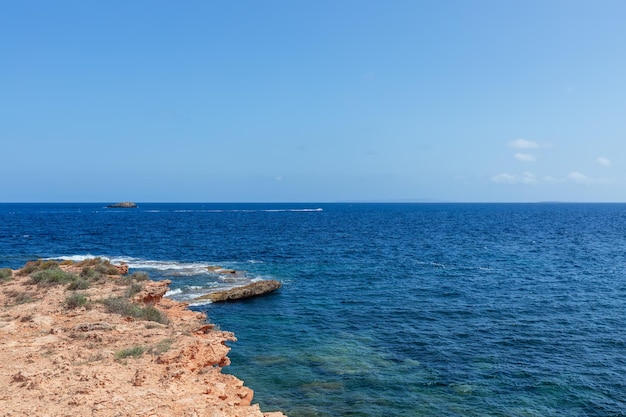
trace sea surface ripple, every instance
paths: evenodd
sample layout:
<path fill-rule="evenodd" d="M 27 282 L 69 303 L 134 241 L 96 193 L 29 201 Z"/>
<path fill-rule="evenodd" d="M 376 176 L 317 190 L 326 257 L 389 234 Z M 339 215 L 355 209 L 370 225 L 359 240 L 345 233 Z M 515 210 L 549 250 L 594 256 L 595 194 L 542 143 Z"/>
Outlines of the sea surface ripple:
<path fill-rule="evenodd" d="M 104 204 L 0 204 L 0 267 L 18 268 L 32 258 L 81 259 L 95 255 L 129 263 L 132 269 L 148 271 L 154 279 L 172 279 L 170 297 L 186 301 L 214 289 L 272 277 L 283 282 L 283 288 L 272 295 L 237 303 L 196 305 L 191 308 L 207 312 L 211 321 L 236 334 L 239 341 L 231 345 L 231 366 L 224 370 L 245 380 L 264 410 L 280 409 L 292 417 L 319 416 L 626 416 L 626 204 L 168 204 L 146 203 L 133 210 L 106 209 Z M 207 267 L 211 265 L 241 271 L 236 277 Z"/>

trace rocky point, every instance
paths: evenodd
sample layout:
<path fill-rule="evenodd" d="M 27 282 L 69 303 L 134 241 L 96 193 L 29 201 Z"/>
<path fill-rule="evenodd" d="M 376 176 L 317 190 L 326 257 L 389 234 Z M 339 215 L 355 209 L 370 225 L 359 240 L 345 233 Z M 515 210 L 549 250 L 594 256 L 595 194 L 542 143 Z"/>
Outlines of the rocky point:
<path fill-rule="evenodd" d="M 23 269 L 4 274 L 0 281 L 0 404 L 3 416 L 128 416 L 285 417 L 281 412 L 262 412 L 257 404 L 253 404 L 253 391 L 234 376 L 222 373 L 222 368 L 230 363 L 226 342 L 237 340 L 232 333 L 216 330 L 204 314 L 190 311 L 185 304 L 163 298 L 168 286 L 168 281 L 151 282 L 142 274 L 121 275 L 120 270 L 99 260 L 78 264 L 41 261 L 27 264 Z"/>

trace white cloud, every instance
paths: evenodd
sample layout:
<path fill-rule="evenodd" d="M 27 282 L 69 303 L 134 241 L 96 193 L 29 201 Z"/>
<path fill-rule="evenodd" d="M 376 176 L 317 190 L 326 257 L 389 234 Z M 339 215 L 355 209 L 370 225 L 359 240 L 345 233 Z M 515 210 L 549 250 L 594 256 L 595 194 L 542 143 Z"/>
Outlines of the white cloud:
<path fill-rule="evenodd" d="M 518 150 L 525 150 L 547 148 L 551 148 L 554 146 L 549 143 L 539 143 L 525 139 L 520 138 L 509 142 L 508 145 L 512 148 Z"/>
<path fill-rule="evenodd" d="M 572 171 L 564 177 L 560 177 L 546 176 L 539 178 L 534 174 L 529 172 L 525 172 L 522 174 L 515 174 L 503 173 L 493 176 L 490 178 L 492 182 L 500 184 L 537 184 L 541 183 L 550 184 L 554 184 L 575 183 L 585 185 L 607 184 L 615 181 L 614 179 L 606 178 L 593 178 L 576 171 Z"/>
<path fill-rule="evenodd" d="M 524 139 L 516 139 L 516 140 L 509 142 L 509 146 L 513 148 L 514 149 L 536 149 L 542 147 L 538 143 Z"/>
<path fill-rule="evenodd" d="M 517 160 L 525 162 L 532 162 L 536 161 L 536 159 L 535 155 L 528 153 L 517 153 L 514 155 Z"/>
<path fill-rule="evenodd" d="M 491 180 L 496 183 L 503 184 L 533 184 L 537 182 L 537 179 L 535 175 L 529 172 L 525 172 L 520 175 L 514 174 L 502 173 L 491 177 Z"/>
<path fill-rule="evenodd" d="M 559 179 L 551 176 L 545 176 L 544 178 L 543 176 L 543 181 L 547 183 L 561 183 L 565 181 L 563 179 Z"/>
<path fill-rule="evenodd" d="M 593 179 L 579 172 L 574 171 L 568 174 L 567 177 L 568 180 L 582 184 L 591 184 L 595 182 Z"/>
<path fill-rule="evenodd" d="M 565 180 L 575 182 L 581 184 L 587 185 L 598 184 L 606 184 L 614 182 L 614 179 L 608 178 L 597 178 L 589 177 L 579 172 L 575 171 L 568 174 Z"/>
<path fill-rule="evenodd" d="M 615 181 L 615 179 L 607 178 L 597 178 L 589 177 L 579 172 L 575 171 L 568 174 L 566 178 L 567 181 L 572 181 L 581 184 L 589 185 L 594 184 L 607 184 L 611 183 Z"/>
<path fill-rule="evenodd" d="M 612 165 L 611 160 L 605 157 L 598 157 L 596 160 L 599 164 L 608 167 Z"/>
<path fill-rule="evenodd" d="M 503 184 L 510 184 L 515 183 L 515 176 L 510 174 L 504 173 L 502 173 L 491 177 L 491 180 L 496 183 Z"/>

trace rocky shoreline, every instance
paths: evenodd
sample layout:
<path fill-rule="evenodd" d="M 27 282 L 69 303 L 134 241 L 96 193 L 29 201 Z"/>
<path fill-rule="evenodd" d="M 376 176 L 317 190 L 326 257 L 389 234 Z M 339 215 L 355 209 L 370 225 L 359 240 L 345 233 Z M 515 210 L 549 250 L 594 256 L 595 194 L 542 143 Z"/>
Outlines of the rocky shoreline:
<path fill-rule="evenodd" d="M 168 289 L 169 281 L 152 282 L 143 274 L 121 275 L 125 272 L 101 260 L 91 260 L 77 264 L 48 261 L 31 262 L 19 271 L 0 270 L 0 348 L 2 355 L 0 366 L 0 408 L 5 416 L 64 416 L 85 415 L 109 417 L 128 416 L 285 417 L 281 412 L 262 412 L 257 404 L 252 404 L 253 392 L 234 376 L 222 373 L 222 367 L 230 363 L 226 342 L 236 340 L 233 333 L 218 330 L 206 320 L 205 314 L 190 311 L 185 304 L 162 298 Z"/>

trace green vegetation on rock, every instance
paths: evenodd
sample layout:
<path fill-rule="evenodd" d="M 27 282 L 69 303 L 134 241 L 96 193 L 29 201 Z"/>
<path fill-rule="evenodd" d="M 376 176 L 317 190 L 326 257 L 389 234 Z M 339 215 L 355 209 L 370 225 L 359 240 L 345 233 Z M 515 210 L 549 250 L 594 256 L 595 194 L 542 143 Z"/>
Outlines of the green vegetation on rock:
<path fill-rule="evenodd" d="M 86 307 L 88 304 L 88 298 L 84 294 L 78 293 L 73 293 L 67 297 L 63 305 L 68 309 L 75 309 L 81 307 Z"/>
<path fill-rule="evenodd" d="M 122 297 L 111 297 L 101 301 L 103 302 L 108 312 L 134 318 L 141 320 L 152 321 L 164 324 L 168 323 L 167 317 L 159 310 L 153 306 L 150 305 L 143 307 L 134 303 L 127 299 Z"/>
<path fill-rule="evenodd" d="M 123 349 L 114 353 L 117 360 L 125 359 L 129 357 L 138 357 L 142 355 L 145 351 L 145 348 L 140 346 L 135 346 L 135 347 Z"/>
<path fill-rule="evenodd" d="M 107 276 L 120 274 L 119 270 L 107 260 L 100 258 L 94 258 L 75 263 L 68 261 L 59 262 L 52 260 L 43 260 L 29 261 L 17 274 L 30 276 L 32 283 L 40 285 L 63 285 L 67 284 L 69 290 L 88 289 L 92 283 L 106 279 Z M 76 270 L 81 269 L 80 275 L 60 268 L 61 266 L 68 267 L 72 267 Z"/>
<path fill-rule="evenodd" d="M 41 285 L 70 284 L 80 278 L 75 274 L 64 271 L 57 267 L 52 267 L 48 269 L 39 270 L 31 274 L 31 281 L 36 284 Z"/>
<path fill-rule="evenodd" d="M 39 260 L 27 262 L 25 266 L 18 272 L 18 275 L 29 275 L 36 272 L 51 269 L 59 269 L 59 263 L 55 261 L 49 260 L 45 260 L 39 259 Z"/>
<path fill-rule="evenodd" d="M 17 305 L 27 303 L 33 301 L 36 294 L 31 292 L 10 290 L 11 291 L 5 291 L 5 293 L 10 300 L 11 300 L 13 305 Z"/>
<path fill-rule="evenodd" d="M 7 281 L 11 279 L 12 277 L 12 270 L 8 268 L 4 268 L 0 269 L 0 281 Z"/>

